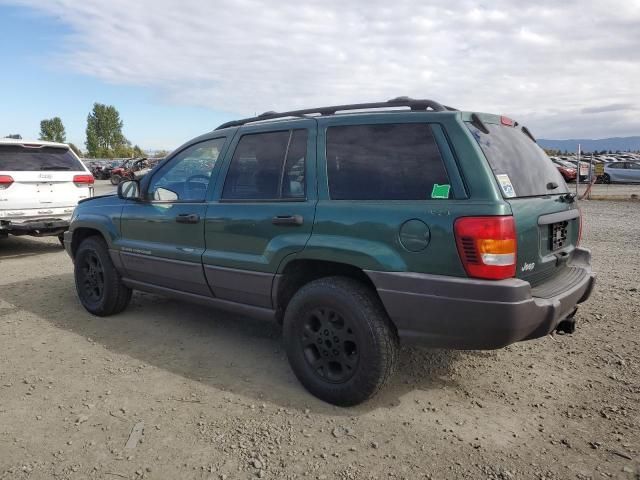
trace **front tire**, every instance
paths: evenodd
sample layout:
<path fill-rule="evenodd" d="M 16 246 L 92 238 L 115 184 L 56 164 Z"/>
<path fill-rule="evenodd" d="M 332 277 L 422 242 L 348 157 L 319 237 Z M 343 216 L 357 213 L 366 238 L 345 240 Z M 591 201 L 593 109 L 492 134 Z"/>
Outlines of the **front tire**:
<path fill-rule="evenodd" d="M 324 401 L 341 406 L 352 406 L 363 402 L 375 395 L 386 382 L 393 372 L 397 356 L 398 337 L 379 299 L 371 289 L 359 282 L 349 278 L 339 277 L 329 277 L 313 281 L 301 288 L 290 301 L 285 313 L 283 328 L 284 342 L 289 362 L 296 376 L 308 391 Z"/>
<path fill-rule="evenodd" d="M 611 184 L 611 180 L 610 175 L 605 173 L 602 177 L 602 183 L 607 184 Z"/>
<path fill-rule="evenodd" d="M 110 258 L 107 246 L 103 239 L 97 236 L 92 236 L 82 241 L 76 253 L 74 261 L 74 271 L 76 288 L 79 299 L 86 310 L 97 316 L 107 316 L 119 313 L 126 308 L 131 298 L 132 290 L 123 284 L 120 276 Z"/>
<path fill-rule="evenodd" d="M 116 175 L 111 175 L 110 180 L 112 185 L 117 185 L 122 181 L 122 177 L 120 175 L 114 174 Z"/>

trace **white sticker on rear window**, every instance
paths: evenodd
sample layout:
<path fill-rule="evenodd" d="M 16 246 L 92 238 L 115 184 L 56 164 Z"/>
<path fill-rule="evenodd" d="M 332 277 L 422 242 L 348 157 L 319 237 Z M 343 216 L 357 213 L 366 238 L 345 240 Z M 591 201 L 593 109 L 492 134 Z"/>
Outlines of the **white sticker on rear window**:
<path fill-rule="evenodd" d="M 500 185 L 503 192 L 506 197 L 515 197 L 516 193 L 514 188 L 508 175 L 506 174 L 497 174 L 496 177 Z"/>

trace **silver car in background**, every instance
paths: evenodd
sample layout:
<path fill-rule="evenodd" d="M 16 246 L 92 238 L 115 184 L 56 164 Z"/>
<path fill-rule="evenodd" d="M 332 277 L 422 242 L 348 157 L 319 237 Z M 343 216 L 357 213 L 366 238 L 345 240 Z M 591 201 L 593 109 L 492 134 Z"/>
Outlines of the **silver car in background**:
<path fill-rule="evenodd" d="M 605 164 L 604 169 L 604 173 L 602 179 L 602 183 L 640 183 L 640 162 L 633 162 L 626 161 L 622 162 L 614 162 Z"/>

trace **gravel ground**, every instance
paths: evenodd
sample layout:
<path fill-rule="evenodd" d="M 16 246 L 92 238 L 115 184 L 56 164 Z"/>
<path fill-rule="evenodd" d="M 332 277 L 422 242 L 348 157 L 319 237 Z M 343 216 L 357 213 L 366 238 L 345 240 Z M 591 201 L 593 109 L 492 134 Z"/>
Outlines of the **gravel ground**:
<path fill-rule="evenodd" d="M 341 409 L 318 401 L 299 386 L 287 364 L 276 326 L 146 294 L 135 294 L 129 310 L 105 320 L 87 315 L 75 297 L 71 263 L 54 239 L 7 239 L 0 244 L 0 479 L 46 478 L 163 479 L 225 479 L 279 478 L 342 479 L 397 478 L 542 479 L 639 478 L 640 422 L 640 362 L 638 316 L 640 312 L 640 204 L 633 202 L 583 202 L 585 221 L 583 244 L 592 249 L 599 282 L 593 296 L 578 312 L 578 329 L 574 335 L 552 336 L 490 352 L 463 352 L 403 349 L 397 376 L 377 398 L 357 408 Z"/>

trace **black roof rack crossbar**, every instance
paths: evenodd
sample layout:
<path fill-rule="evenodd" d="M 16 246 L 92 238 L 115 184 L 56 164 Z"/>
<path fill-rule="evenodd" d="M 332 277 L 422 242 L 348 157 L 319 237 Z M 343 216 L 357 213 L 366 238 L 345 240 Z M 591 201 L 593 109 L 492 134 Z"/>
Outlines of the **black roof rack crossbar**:
<path fill-rule="evenodd" d="M 362 110 L 382 108 L 408 107 L 413 111 L 425 111 L 430 109 L 436 112 L 449 111 L 454 111 L 455 109 L 443 105 L 435 101 L 426 99 L 412 99 L 408 97 L 398 97 L 385 102 L 381 102 L 339 105 L 282 112 L 268 111 L 256 116 L 227 122 L 217 127 L 216 130 L 231 127 L 243 125 L 248 123 L 279 118 L 294 117 L 317 114 L 325 116 L 334 114 L 339 111 Z"/>

